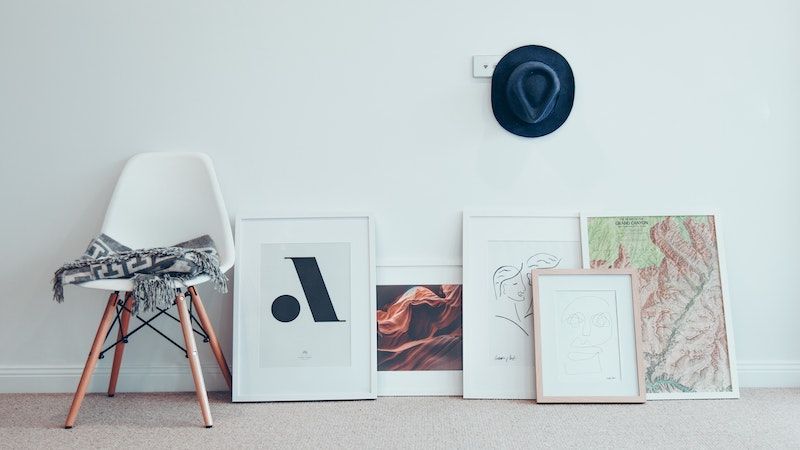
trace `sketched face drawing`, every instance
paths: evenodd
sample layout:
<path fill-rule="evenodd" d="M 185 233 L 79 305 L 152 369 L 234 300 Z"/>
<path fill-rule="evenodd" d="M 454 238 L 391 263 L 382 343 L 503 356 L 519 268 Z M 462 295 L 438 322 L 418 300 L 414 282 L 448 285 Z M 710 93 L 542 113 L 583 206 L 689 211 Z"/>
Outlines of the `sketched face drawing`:
<path fill-rule="evenodd" d="M 570 346 L 578 351 L 587 352 L 592 350 L 601 351 L 599 347 L 606 343 L 611 339 L 613 331 L 611 310 L 607 302 L 598 297 L 586 296 L 577 298 L 568 305 L 562 316 L 562 326 L 568 331 Z"/>
<path fill-rule="evenodd" d="M 509 300 L 513 302 L 522 302 L 526 300 L 526 291 L 521 272 L 521 268 L 510 266 L 500 266 L 494 273 L 493 277 L 495 296 L 498 300 Z"/>

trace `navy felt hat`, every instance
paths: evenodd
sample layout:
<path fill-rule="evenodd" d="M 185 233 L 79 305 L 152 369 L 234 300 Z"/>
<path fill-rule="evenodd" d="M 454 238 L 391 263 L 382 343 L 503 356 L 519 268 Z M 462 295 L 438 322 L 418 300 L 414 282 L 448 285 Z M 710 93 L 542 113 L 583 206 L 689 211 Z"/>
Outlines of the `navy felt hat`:
<path fill-rule="evenodd" d="M 537 137 L 549 134 L 557 129 L 567 120 L 573 105 L 575 89 L 573 73 L 569 64 L 563 56 L 554 50 L 543 46 L 529 45 L 512 50 L 499 61 L 492 76 L 491 99 L 494 114 L 500 125 L 508 131 L 517 135 L 528 137 Z"/>

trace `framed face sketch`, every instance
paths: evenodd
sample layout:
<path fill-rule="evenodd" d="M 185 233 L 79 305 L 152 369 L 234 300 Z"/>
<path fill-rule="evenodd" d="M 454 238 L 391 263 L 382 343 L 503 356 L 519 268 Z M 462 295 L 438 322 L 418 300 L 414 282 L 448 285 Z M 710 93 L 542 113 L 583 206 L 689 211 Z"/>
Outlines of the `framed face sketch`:
<path fill-rule="evenodd" d="M 541 214 L 524 212 L 503 211 L 499 212 L 465 212 L 463 226 L 464 320 L 464 398 L 500 398 L 535 399 L 533 337 L 534 331 L 531 270 L 535 269 L 580 268 L 581 252 L 579 218 L 578 214 Z"/>
<path fill-rule="evenodd" d="M 382 396 L 460 396 L 462 392 L 462 276 L 460 264 L 417 264 L 405 263 L 378 266 L 377 307 L 377 327 L 378 393 Z"/>
<path fill-rule="evenodd" d="M 236 223 L 237 257 L 235 279 L 233 362 L 233 401 L 273 401 L 359 399 L 377 398 L 376 357 L 374 233 L 371 216 L 358 216 L 324 216 L 238 217 Z"/>
<path fill-rule="evenodd" d="M 661 214 L 652 215 L 582 214 L 583 252 L 585 268 L 629 268 L 637 271 L 640 278 L 640 296 L 648 300 L 642 307 L 642 327 L 646 372 L 647 396 L 649 400 L 676 399 L 739 398 L 739 391 L 728 290 L 726 285 L 725 262 L 718 215 L 709 213 Z"/>
<path fill-rule="evenodd" d="M 599 269 L 595 270 L 533 270 L 534 284 L 535 352 L 536 368 L 536 399 L 538 403 L 643 403 L 645 399 L 644 366 L 641 348 L 641 327 L 638 294 L 638 275 L 632 270 Z"/>

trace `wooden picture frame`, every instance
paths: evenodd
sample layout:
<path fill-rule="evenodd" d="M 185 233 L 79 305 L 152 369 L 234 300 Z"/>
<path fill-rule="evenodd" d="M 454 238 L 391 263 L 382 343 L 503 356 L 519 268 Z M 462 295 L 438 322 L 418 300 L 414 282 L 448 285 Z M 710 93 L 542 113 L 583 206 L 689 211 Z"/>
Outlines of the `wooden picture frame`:
<path fill-rule="evenodd" d="M 532 270 L 533 287 L 536 402 L 541 403 L 642 403 L 646 401 L 644 377 L 638 278 L 635 271 L 626 269 L 570 270 L 571 269 Z"/>

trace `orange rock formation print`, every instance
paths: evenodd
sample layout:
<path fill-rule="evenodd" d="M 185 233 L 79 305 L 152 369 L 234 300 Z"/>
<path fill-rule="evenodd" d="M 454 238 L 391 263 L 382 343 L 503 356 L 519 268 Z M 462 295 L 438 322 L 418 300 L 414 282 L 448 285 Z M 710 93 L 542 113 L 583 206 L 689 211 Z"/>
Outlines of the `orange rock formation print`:
<path fill-rule="evenodd" d="M 444 285 L 399 285 L 377 286 L 378 371 L 445 370 L 462 370 L 462 319 L 461 315 L 462 289 L 460 285 L 446 284 Z"/>

